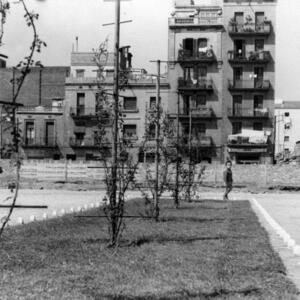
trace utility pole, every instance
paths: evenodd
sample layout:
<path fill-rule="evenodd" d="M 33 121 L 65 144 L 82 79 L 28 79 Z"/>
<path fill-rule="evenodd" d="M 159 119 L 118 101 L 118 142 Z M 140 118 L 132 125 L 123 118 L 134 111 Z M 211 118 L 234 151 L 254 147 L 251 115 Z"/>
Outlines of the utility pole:
<path fill-rule="evenodd" d="M 180 96 L 178 92 L 177 94 L 177 121 L 176 140 L 176 181 L 175 198 L 175 202 L 176 208 L 179 208 L 179 108 L 180 110 L 179 103 L 179 98 Z"/>
<path fill-rule="evenodd" d="M 117 188 L 117 180 L 118 158 L 118 135 L 119 131 L 118 127 L 119 119 L 119 53 L 120 31 L 120 0 L 116 0 L 115 7 L 115 36 L 114 59 L 114 86 L 113 90 L 114 104 L 114 117 L 112 147 L 112 182 L 111 191 L 110 204 L 112 208 L 112 216 L 113 224 L 112 232 L 114 237 L 117 230 L 117 222 L 113 222 L 116 218 Z"/>
<path fill-rule="evenodd" d="M 188 178 L 189 182 L 188 183 L 188 201 L 191 201 L 190 197 L 191 195 L 191 147 L 192 129 L 192 116 L 191 99 L 191 95 L 189 98 L 189 130 L 188 143 L 189 155 L 189 159 Z"/>
<path fill-rule="evenodd" d="M 155 213 L 155 217 L 156 221 L 158 221 L 159 215 L 159 197 L 158 193 L 159 183 L 159 155 L 160 125 L 160 73 L 161 61 L 157 59 L 157 73 L 156 100 L 156 125 L 155 138 L 156 142 L 155 161 L 155 195 L 154 199 Z"/>

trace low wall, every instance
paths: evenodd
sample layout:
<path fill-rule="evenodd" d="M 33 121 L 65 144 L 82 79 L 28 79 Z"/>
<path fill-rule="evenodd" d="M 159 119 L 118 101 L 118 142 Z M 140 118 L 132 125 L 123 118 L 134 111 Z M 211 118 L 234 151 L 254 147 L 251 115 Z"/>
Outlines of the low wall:
<path fill-rule="evenodd" d="M 46 161 L 28 160 L 23 162 L 21 170 L 21 179 L 30 179 L 40 181 L 88 181 L 103 180 L 105 177 L 105 170 L 100 162 L 60 161 Z M 235 185 L 253 185 L 262 187 L 279 185 L 284 186 L 300 186 L 300 165 L 235 165 L 232 167 L 233 173 L 233 177 Z M 205 170 L 201 180 L 205 184 L 223 184 L 223 174 L 224 166 L 219 164 L 214 165 L 205 165 Z M 143 182 L 146 174 L 144 165 L 140 164 L 136 177 L 137 181 Z M 14 168 L 10 166 L 8 161 L 2 160 L 0 164 L 12 178 Z M 172 165 L 172 174 L 175 181 L 175 169 Z M 152 169 L 154 172 L 154 165 Z"/>

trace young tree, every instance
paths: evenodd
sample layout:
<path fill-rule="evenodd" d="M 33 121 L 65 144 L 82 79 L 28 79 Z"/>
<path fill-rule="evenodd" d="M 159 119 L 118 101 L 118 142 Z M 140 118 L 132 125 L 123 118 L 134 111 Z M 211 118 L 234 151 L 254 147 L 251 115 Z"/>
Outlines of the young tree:
<path fill-rule="evenodd" d="M 133 144 L 132 137 L 125 135 L 123 131 L 123 121 L 122 106 L 120 102 L 119 106 L 118 127 L 118 154 L 116 179 L 117 183 L 117 198 L 112 201 L 113 193 L 113 176 L 112 171 L 111 142 L 111 133 L 113 113 L 113 105 L 108 91 L 105 87 L 105 68 L 107 64 L 109 54 L 107 48 L 108 40 L 106 39 L 94 52 L 94 59 L 98 67 L 98 84 L 96 94 L 97 134 L 97 143 L 99 147 L 101 160 L 105 169 L 105 180 L 107 200 L 103 209 L 108 222 L 108 229 L 110 237 L 110 241 L 109 246 L 114 247 L 118 245 L 124 225 L 125 194 L 131 184 L 135 183 L 135 174 L 138 168 L 139 160 L 132 154 Z M 119 87 L 122 89 L 128 84 L 128 70 L 121 70 Z"/>
<path fill-rule="evenodd" d="M 32 34 L 33 36 L 28 55 L 22 60 L 19 63 L 13 70 L 13 77 L 11 81 L 13 88 L 12 102 L 7 105 L 9 118 L 7 121 L 10 123 L 10 128 L 12 131 L 12 142 L 7 146 L 6 151 L 10 156 L 12 165 L 15 167 L 16 171 L 15 185 L 13 186 L 14 192 L 13 196 L 10 199 L 12 200 L 8 214 L 1 219 L 0 238 L 1 239 L 3 232 L 9 221 L 14 210 L 18 195 L 20 183 L 20 172 L 22 161 L 20 152 L 21 136 L 16 115 L 18 104 L 17 100 L 26 77 L 30 72 L 31 68 L 35 62 L 33 59 L 35 53 L 40 52 L 43 46 L 47 44 L 41 40 L 38 35 L 35 23 L 39 18 L 38 14 L 29 11 L 24 1 L 25 0 L 19 0 L 17 3 L 21 4 L 25 12 L 24 16 L 26 25 L 32 29 Z M 1 1 L 0 10 L 1 19 L 0 36 L 0 45 L 1 45 L 3 34 L 3 26 L 5 23 L 7 13 L 10 7 L 7 1 Z"/>
<path fill-rule="evenodd" d="M 146 214 L 154 218 L 158 221 L 160 213 L 160 198 L 165 191 L 172 189 L 172 183 L 174 179 L 174 174 L 172 171 L 172 165 L 176 158 L 175 141 L 175 128 L 174 123 L 162 109 L 160 104 L 157 109 L 156 106 L 147 110 L 145 129 L 145 142 L 142 150 L 143 154 L 147 152 L 154 142 L 158 142 L 158 155 L 159 159 L 158 186 L 156 183 L 156 173 L 153 169 L 153 164 L 149 163 L 146 163 L 145 168 L 145 180 L 146 186 L 141 191 L 145 200 Z M 160 129 L 158 139 L 159 140 L 155 141 L 155 130 L 158 125 Z M 160 114 L 155 113 L 158 108 L 160 110 Z M 157 117 L 159 114 L 159 120 Z"/>

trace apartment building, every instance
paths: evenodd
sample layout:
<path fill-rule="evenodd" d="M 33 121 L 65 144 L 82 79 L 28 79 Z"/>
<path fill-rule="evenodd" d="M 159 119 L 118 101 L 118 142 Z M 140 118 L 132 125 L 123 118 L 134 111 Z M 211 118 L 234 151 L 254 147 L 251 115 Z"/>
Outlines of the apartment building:
<path fill-rule="evenodd" d="M 96 99 L 98 90 L 97 70 L 97 66 L 94 60 L 94 53 L 90 52 L 73 52 L 71 55 L 71 68 L 70 75 L 66 80 L 65 123 L 64 156 L 79 159 L 95 159 L 100 156 L 99 146 L 96 140 L 98 128 L 97 123 L 99 119 L 96 117 L 97 111 Z M 127 69 L 126 82 L 120 91 L 120 98 L 123 127 L 122 133 L 124 137 L 130 140 L 132 144 L 132 150 L 136 155 L 140 154 L 140 147 L 145 135 L 145 129 L 147 110 L 156 102 L 156 77 L 147 74 L 145 70 L 139 70 L 133 69 L 130 62 L 121 58 L 121 63 Z M 106 62 L 104 75 L 105 79 L 101 84 L 105 87 L 108 99 L 112 101 L 113 88 L 114 58 L 112 53 L 110 53 Z M 161 78 L 161 104 L 166 106 L 168 98 L 169 85 L 166 79 Z M 107 132 L 107 146 L 111 147 L 111 120 L 108 115 L 106 122 Z M 151 153 L 151 147 L 149 147 L 149 153 Z"/>
<path fill-rule="evenodd" d="M 176 0 L 175 9 L 169 20 L 169 38 L 168 42 L 169 68 L 169 77 L 171 88 L 168 104 L 168 112 L 175 117 L 178 112 L 182 136 L 188 136 L 191 131 L 192 144 L 197 154 L 196 160 L 223 161 L 229 158 L 236 162 L 253 162 L 260 163 L 271 162 L 273 155 L 273 123 L 275 75 L 274 63 L 275 53 L 275 17 L 276 1 L 257 1 L 201 0 Z M 179 98 L 179 106 L 176 104 Z"/>
<path fill-rule="evenodd" d="M 17 115 L 18 125 L 21 133 L 23 154 L 27 158 L 54 158 L 59 159 L 61 156 L 60 149 L 63 139 L 64 126 L 63 117 L 63 106 L 65 95 L 65 79 L 68 75 L 69 67 L 41 67 L 33 67 L 27 77 L 20 91 L 17 102 L 24 105 L 18 108 Z M 17 89 L 13 87 L 12 79 L 20 76 L 19 71 L 12 68 L 6 68 L 5 65 L 0 70 L 0 101 L 11 102 L 13 98 L 13 93 Z M 11 117 L 11 107 L 3 105 L 1 105 L 0 141 L 1 147 L 1 157 L 6 154 L 2 151 L 12 140 L 10 119 Z"/>
<path fill-rule="evenodd" d="M 288 158 L 292 156 L 297 152 L 297 156 L 299 156 L 300 130 L 300 101 L 284 101 L 275 104 L 275 134 L 276 132 L 275 153 L 277 158 Z"/>
<path fill-rule="evenodd" d="M 237 162 L 271 163 L 273 159 L 274 147 L 274 110 L 275 88 L 275 63 L 276 1 L 236 1 L 224 0 L 223 7 L 223 21 L 225 29 L 222 40 L 223 46 L 223 82 L 224 100 L 223 114 L 228 116 L 224 119 L 225 132 L 223 141 L 226 145 L 226 137 L 231 134 L 236 136 L 227 140 L 227 153 L 230 158 Z"/>

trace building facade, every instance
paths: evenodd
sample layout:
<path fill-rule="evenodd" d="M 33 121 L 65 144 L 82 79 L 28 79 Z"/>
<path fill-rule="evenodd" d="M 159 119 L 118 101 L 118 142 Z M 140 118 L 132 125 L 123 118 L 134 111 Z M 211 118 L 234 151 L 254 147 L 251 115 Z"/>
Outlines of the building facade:
<path fill-rule="evenodd" d="M 275 151 L 276 157 L 281 159 L 288 158 L 294 155 L 300 156 L 300 154 L 298 150 L 300 141 L 300 101 L 283 101 L 280 103 L 275 103 L 275 133 L 276 131 Z"/>
<path fill-rule="evenodd" d="M 17 115 L 18 124 L 22 137 L 22 145 L 23 153 L 26 158 L 55 158 L 57 159 L 61 157 L 60 150 L 64 136 L 63 107 L 65 95 L 65 80 L 69 72 L 69 67 L 33 67 L 27 76 L 21 89 L 17 100 L 22 106 L 18 108 Z M 11 102 L 13 97 L 14 89 L 11 79 L 19 77 L 18 71 L 11 68 L 0 68 L 0 92 L 1 90 L 0 100 L 6 102 Z M 9 120 L 11 111 L 8 106 L 1 105 L 1 116 L 0 141 L 2 150 L 10 143 L 12 138 Z M 5 154 L 1 151 L 2 158 Z"/>
<path fill-rule="evenodd" d="M 96 116 L 97 112 L 96 98 L 98 89 L 97 72 L 97 66 L 94 60 L 94 54 L 90 52 L 73 52 L 71 55 L 71 68 L 70 75 L 66 81 L 65 120 L 65 137 L 64 142 L 65 156 L 80 159 L 96 159 L 100 156 L 99 146 L 96 140 L 98 128 L 97 124 L 98 120 Z M 131 68 L 128 71 L 126 83 L 120 91 L 120 99 L 123 124 L 122 134 L 132 142 L 132 150 L 138 156 L 145 134 L 145 128 L 147 111 L 156 100 L 156 78 L 143 72 L 133 72 Z M 109 54 L 105 67 L 104 75 L 105 79 L 101 84 L 105 87 L 108 96 L 112 101 L 113 87 L 113 55 Z M 161 79 L 161 101 L 163 106 L 166 106 L 168 98 L 169 86 L 166 79 Z M 111 122 L 107 119 L 107 144 L 111 146 Z"/>
<path fill-rule="evenodd" d="M 169 20 L 169 77 L 171 88 L 168 105 L 168 111 L 174 115 L 179 114 L 182 135 L 191 135 L 200 160 L 217 161 L 223 161 L 229 158 L 237 162 L 271 162 L 273 155 L 273 121 L 275 77 L 274 61 L 275 55 L 275 23 L 276 1 L 253 1 L 205 0 L 184 1 L 176 0 L 175 5 L 175 10 Z M 263 142 L 252 138 L 256 134 L 265 137 Z M 179 108 L 177 104 L 177 94 L 179 101 Z"/>

